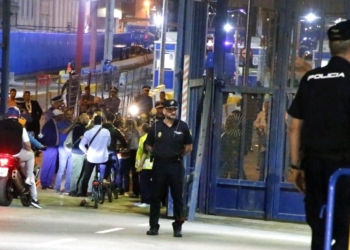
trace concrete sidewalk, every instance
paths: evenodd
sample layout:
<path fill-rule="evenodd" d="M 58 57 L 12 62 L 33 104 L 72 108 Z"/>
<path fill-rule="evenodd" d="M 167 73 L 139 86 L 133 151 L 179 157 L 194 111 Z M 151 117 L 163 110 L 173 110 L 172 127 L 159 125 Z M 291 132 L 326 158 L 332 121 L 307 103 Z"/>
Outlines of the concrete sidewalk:
<path fill-rule="evenodd" d="M 194 222 L 216 225 L 221 225 L 232 226 L 240 228 L 243 230 L 249 229 L 250 230 L 260 230 L 271 233 L 276 232 L 295 235 L 293 236 L 301 236 L 310 237 L 311 232 L 307 224 L 303 224 L 272 221 L 268 221 L 252 219 L 232 217 L 209 215 L 196 213 Z M 141 208 L 134 206 L 134 203 L 139 201 L 139 199 L 127 197 L 122 195 L 117 199 L 113 199 L 113 203 L 109 203 L 107 199 L 105 200 L 104 204 L 98 206 L 98 211 L 100 212 L 116 214 L 135 214 L 148 216 L 149 208 Z M 60 206 L 71 209 L 78 209 L 81 198 L 77 197 L 71 197 L 67 195 L 55 195 L 53 190 L 41 190 L 39 186 L 38 191 L 38 195 L 41 205 L 45 208 Z M 162 207 L 162 217 L 165 218 L 166 210 Z M 92 202 L 90 202 L 89 206 L 93 206 Z"/>

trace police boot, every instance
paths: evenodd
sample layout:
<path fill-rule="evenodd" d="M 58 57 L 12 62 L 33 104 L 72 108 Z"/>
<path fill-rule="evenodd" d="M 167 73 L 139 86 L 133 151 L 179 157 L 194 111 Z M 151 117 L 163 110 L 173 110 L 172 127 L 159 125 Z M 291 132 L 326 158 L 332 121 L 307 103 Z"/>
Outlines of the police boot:
<path fill-rule="evenodd" d="M 180 225 L 175 222 L 172 223 L 173 228 L 173 232 L 174 232 L 173 236 L 176 237 L 182 237 L 182 233 L 181 232 L 182 228 L 181 225 Z"/>
<path fill-rule="evenodd" d="M 159 227 L 159 223 L 156 227 L 152 227 L 148 230 L 146 234 L 151 236 L 158 235 L 158 231 L 160 226 Z"/>

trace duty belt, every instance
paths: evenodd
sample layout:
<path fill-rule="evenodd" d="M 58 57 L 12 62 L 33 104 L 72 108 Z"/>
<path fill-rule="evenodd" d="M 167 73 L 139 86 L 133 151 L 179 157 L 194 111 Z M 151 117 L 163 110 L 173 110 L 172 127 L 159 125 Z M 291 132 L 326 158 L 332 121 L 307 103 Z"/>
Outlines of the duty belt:
<path fill-rule="evenodd" d="M 165 163 L 172 163 L 181 162 L 182 158 L 182 156 L 175 156 L 173 157 L 156 157 L 154 158 L 156 162 Z"/>
<path fill-rule="evenodd" d="M 350 158 L 350 153 L 349 151 L 345 151 L 339 150 L 341 151 L 332 151 L 328 152 L 316 151 L 305 151 L 305 157 L 316 157 L 328 159 L 338 161 L 344 161 L 348 162 Z"/>

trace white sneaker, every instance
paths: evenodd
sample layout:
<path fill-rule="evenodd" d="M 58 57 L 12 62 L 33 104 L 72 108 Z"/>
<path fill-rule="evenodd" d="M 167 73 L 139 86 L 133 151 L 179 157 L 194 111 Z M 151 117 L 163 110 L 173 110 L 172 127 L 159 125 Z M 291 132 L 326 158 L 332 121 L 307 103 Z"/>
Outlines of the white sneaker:
<path fill-rule="evenodd" d="M 142 203 L 141 202 L 137 202 L 133 204 L 135 205 L 133 206 L 135 206 L 139 207 Z"/>
<path fill-rule="evenodd" d="M 39 209 L 43 209 L 42 208 L 39 204 L 38 200 L 34 201 L 33 199 L 31 202 L 31 204 L 32 206 Z"/>
<path fill-rule="evenodd" d="M 140 203 L 142 204 L 138 205 L 138 207 L 143 208 L 149 208 L 150 206 L 150 204 L 144 203 Z"/>
<path fill-rule="evenodd" d="M 25 181 L 26 184 L 32 186 L 30 185 L 35 185 L 35 179 L 32 177 L 27 177 Z"/>

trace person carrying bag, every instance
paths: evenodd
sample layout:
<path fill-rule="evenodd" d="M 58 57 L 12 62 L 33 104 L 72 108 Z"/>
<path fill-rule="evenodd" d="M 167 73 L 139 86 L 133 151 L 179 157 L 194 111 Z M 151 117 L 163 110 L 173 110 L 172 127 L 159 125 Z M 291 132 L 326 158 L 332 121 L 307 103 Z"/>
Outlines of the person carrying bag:
<path fill-rule="evenodd" d="M 109 154 L 108 149 L 109 144 L 110 146 L 111 139 L 110 132 L 106 129 L 102 127 L 102 116 L 98 115 L 94 117 L 94 127 L 84 133 L 84 135 L 79 144 L 79 148 L 84 152 L 86 156 L 86 160 L 84 168 L 84 176 L 82 182 L 82 191 L 81 196 L 86 197 L 87 195 L 88 183 L 95 166 L 98 164 L 104 163 L 108 161 Z M 84 197 L 80 204 L 82 206 L 86 205 L 86 201 Z"/>

